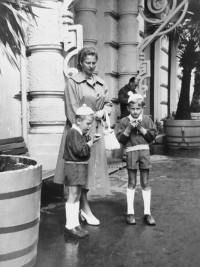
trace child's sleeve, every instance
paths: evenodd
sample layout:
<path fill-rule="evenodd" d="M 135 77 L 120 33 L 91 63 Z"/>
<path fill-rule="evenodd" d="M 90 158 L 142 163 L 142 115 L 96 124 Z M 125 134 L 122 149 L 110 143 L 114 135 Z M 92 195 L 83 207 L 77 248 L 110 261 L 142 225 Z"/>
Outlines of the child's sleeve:
<path fill-rule="evenodd" d="M 149 143 L 150 143 L 154 140 L 157 135 L 157 131 L 156 126 L 153 121 L 152 121 L 150 117 L 148 117 L 148 121 L 146 123 L 146 128 L 147 132 L 144 136 L 145 140 Z"/>
<path fill-rule="evenodd" d="M 123 118 L 120 122 L 117 135 L 117 138 L 119 142 L 120 143 L 124 145 L 129 141 L 130 137 L 131 130 L 130 125 L 126 118 Z"/>
<path fill-rule="evenodd" d="M 81 157 L 86 157 L 90 155 L 90 152 L 91 150 L 89 146 L 86 142 L 84 138 L 82 138 L 82 137 L 78 132 L 74 132 L 74 133 L 73 137 L 72 135 L 69 141 L 69 146 L 71 150 L 74 154 L 75 155 Z"/>

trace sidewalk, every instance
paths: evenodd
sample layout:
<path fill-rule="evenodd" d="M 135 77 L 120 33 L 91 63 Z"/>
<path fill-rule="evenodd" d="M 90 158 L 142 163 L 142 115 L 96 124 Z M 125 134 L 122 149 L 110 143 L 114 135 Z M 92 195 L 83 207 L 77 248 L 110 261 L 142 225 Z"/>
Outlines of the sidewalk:
<path fill-rule="evenodd" d="M 40 232 L 37 261 L 36 267 L 104 267 L 195 267 L 200 266 L 200 256 L 199 252 L 200 242 L 200 159 L 171 157 L 163 156 L 151 156 L 152 167 L 150 177 L 152 192 L 152 213 L 156 220 L 157 224 L 155 227 L 146 226 L 143 222 L 143 204 L 141 191 L 138 178 L 135 200 L 135 212 L 137 224 L 136 226 L 127 225 L 125 221 L 126 217 L 126 204 L 127 170 L 123 168 L 114 173 L 110 174 L 111 188 L 111 194 L 104 197 L 100 196 L 90 196 L 90 203 L 93 213 L 101 220 L 101 225 L 96 227 L 87 225 L 84 227 L 90 232 L 90 236 L 80 240 L 68 237 L 64 237 L 63 233 L 65 222 L 64 202 L 61 201 L 54 191 L 44 188 L 42 194 L 42 202 Z"/>

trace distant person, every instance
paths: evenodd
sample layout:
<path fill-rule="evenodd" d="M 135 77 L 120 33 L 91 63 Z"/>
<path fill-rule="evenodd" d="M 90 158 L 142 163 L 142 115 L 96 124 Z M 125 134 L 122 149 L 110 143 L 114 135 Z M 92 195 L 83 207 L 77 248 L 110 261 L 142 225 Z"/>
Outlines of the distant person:
<path fill-rule="evenodd" d="M 134 211 L 134 202 L 135 190 L 137 182 L 137 172 L 138 164 L 139 162 L 140 178 L 140 183 L 142 188 L 142 192 L 144 204 L 144 220 L 147 225 L 155 225 L 156 223 L 154 219 L 151 214 L 150 208 L 151 196 L 151 190 L 149 184 L 150 155 L 149 149 L 149 145 L 155 138 L 157 133 L 155 125 L 148 115 L 143 115 L 143 110 L 145 105 L 143 96 L 139 94 L 134 94 L 129 92 L 128 106 L 128 110 L 130 113 L 130 115 L 121 119 L 117 135 L 118 141 L 126 147 L 127 158 L 126 159 L 128 174 L 127 202 L 127 218 L 126 220 L 128 224 L 135 225 L 136 223 Z"/>
<path fill-rule="evenodd" d="M 137 93 L 136 89 L 138 85 L 138 82 L 135 77 L 131 77 L 133 78 L 130 78 L 129 83 L 124 86 L 124 87 L 119 90 L 118 97 L 120 105 L 121 111 L 121 118 L 123 118 L 129 115 L 130 114 L 127 108 L 128 104 L 128 99 L 129 97 L 128 92 L 130 91 L 136 94 Z"/>
<path fill-rule="evenodd" d="M 89 130 L 94 120 L 94 113 L 92 109 L 84 104 L 76 110 L 75 122 L 72 127 L 68 132 L 66 138 L 63 157 L 65 161 L 64 176 L 65 174 L 65 184 L 68 186 L 69 190 L 68 198 L 65 205 L 66 213 L 66 219 L 65 234 L 70 235 L 77 238 L 82 238 L 90 234 L 79 224 L 79 216 L 80 200 L 82 188 L 86 183 L 88 168 L 88 162 L 91 155 L 91 148 L 94 142 L 98 141 L 99 137 L 89 134 Z"/>

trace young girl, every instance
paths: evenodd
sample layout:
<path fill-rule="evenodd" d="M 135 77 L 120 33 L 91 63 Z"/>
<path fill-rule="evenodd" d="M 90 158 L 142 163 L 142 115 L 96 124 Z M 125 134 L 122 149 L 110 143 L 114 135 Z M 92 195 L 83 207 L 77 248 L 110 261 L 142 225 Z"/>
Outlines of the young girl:
<path fill-rule="evenodd" d="M 131 114 L 121 120 L 117 136 L 120 143 L 121 143 L 126 147 L 127 159 L 128 178 L 127 199 L 127 223 L 132 225 L 136 224 L 134 213 L 134 202 L 135 190 L 137 179 L 137 163 L 139 163 L 140 174 L 140 178 L 144 203 L 144 220 L 147 225 L 155 225 L 156 223 L 151 214 L 150 210 L 151 190 L 149 184 L 150 155 L 149 148 L 149 144 L 155 139 L 156 135 L 156 127 L 152 120 L 147 116 L 143 115 L 143 111 L 145 106 L 143 96 L 129 92 L 130 96 L 128 100 L 128 110 Z"/>
<path fill-rule="evenodd" d="M 82 238 L 89 235 L 88 231 L 84 230 L 81 226 L 79 222 L 79 213 L 80 199 L 82 187 L 86 182 L 88 162 L 89 158 L 90 158 L 91 148 L 94 142 L 98 141 L 99 137 L 92 137 L 88 133 L 94 119 L 94 114 L 92 109 L 83 104 L 82 107 L 78 108 L 76 112 L 76 122 L 69 131 L 66 137 L 65 147 L 64 152 L 63 158 L 65 159 L 65 182 L 69 189 L 69 195 L 66 204 L 66 219 L 65 234 L 67 234 L 78 238 Z"/>

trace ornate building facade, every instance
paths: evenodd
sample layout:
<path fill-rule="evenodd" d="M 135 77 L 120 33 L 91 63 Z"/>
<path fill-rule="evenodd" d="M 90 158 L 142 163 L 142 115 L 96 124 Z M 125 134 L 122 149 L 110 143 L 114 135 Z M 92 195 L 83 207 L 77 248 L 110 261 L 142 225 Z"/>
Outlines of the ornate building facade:
<path fill-rule="evenodd" d="M 12 70 L 10 66 L 6 67 L 12 75 L 14 80 L 7 82 L 8 78 L 4 72 L 0 80 L 0 86 L 8 87 L 5 96 L 6 101 L 1 104 L 1 113 L 6 113 L 6 108 L 10 107 L 12 114 L 12 121 L 7 113 L 1 120 L 1 138 L 18 136 L 23 134 L 28 146 L 30 155 L 43 163 L 43 169 L 51 169 L 55 168 L 58 151 L 65 120 L 63 97 L 65 81 L 76 66 L 76 55 L 83 46 L 95 46 L 100 54 L 96 73 L 106 81 L 109 89 L 110 99 L 115 103 L 111 116 L 111 122 L 117 126 L 120 118 L 120 111 L 117 98 L 119 89 L 128 83 L 129 79 L 138 75 L 140 82 L 140 92 L 145 94 L 146 104 L 145 114 L 151 115 L 153 119 L 159 121 L 168 114 L 176 109 L 178 97 L 178 84 L 176 50 L 176 43 L 172 42 L 162 33 L 163 29 L 162 24 L 170 21 L 177 12 L 187 4 L 187 0 L 183 1 L 183 5 L 176 11 L 176 6 L 165 5 L 168 1 L 113 0 L 79 0 L 47 1 L 48 9 L 34 9 L 38 17 L 36 27 L 29 27 L 27 37 L 28 42 L 27 57 L 21 59 L 21 74 L 16 70 Z M 163 36 L 155 41 L 156 35 L 147 36 L 144 30 L 146 23 L 152 23 L 145 15 L 144 9 L 148 9 L 153 16 L 160 20 L 158 35 Z M 12 89 L 14 83 L 15 90 Z"/>

